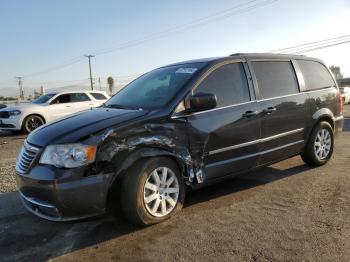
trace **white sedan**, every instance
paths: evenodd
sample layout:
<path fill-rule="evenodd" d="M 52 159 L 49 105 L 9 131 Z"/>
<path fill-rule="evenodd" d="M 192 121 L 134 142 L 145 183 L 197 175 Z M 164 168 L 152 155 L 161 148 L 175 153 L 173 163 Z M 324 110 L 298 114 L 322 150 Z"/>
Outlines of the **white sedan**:
<path fill-rule="evenodd" d="M 72 92 L 48 93 L 34 100 L 30 103 L 21 103 L 10 105 L 4 108 L 0 109 L 0 130 L 11 130 L 15 131 L 21 130 L 24 132 L 29 133 L 40 126 L 48 122 L 85 110 L 100 106 L 110 98 L 105 92 L 99 91 L 75 91 Z"/>

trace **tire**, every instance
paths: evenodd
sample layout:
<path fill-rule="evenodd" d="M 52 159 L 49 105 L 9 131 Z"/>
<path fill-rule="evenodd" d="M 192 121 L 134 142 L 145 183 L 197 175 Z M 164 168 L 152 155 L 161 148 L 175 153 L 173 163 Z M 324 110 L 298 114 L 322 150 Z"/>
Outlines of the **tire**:
<path fill-rule="evenodd" d="M 22 124 L 22 132 L 26 134 L 28 134 L 35 130 L 37 128 L 44 124 L 45 124 L 45 122 L 43 118 L 41 116 L 37 115 L 28 115 L 24 120 Z"/>
<path fill-rule="evenodd" d="M 161 222 L 169 218 L 177 213 L 182 209 L 185 197 L 185 188 L 181 174 L 176 163 L 169 158 L 161 157 L 159 158 L 151 158 L 137 162 L 134 166 L 130 168 L 123 179 L 121 193 L 121 203 L 124 216 L 133 224 L 137 226 L 147 226 Z M 166 181 L 170 184 L 162 187 L 164 170 L 166 170 Z"/>
<path fill-rule="evenodd" d="M 304 150 L 301 154 L 301 156 L 304 162 L 312 166 L 319 166 L 323 165 L 328 162 L 331 157 L 333 153 L 334 143 L 334 135 L 332 127 L 328 122 L 322 121 L 317 124 L 313 130 L 310 136 L 306 146 Z"/>

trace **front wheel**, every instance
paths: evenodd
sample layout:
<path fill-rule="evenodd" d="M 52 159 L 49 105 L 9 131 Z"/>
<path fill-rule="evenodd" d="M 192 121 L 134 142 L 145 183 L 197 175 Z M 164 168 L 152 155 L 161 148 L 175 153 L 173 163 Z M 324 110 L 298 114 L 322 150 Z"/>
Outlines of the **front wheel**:
<path fill-rule="evenodd" d="M 124 176 L 121 195 L 121 203 L 124 215 L 135 225 L 140 226 L 144 226 L 158 223 L 167 219 L 175 214 L 182 209 L 185 196 L 185 190 L 183 181 L 178 167 L 175 162 L 170 159 L 161 157 L 162 158 L 152 158 L 141 161 L 131 168 Z"/>
<path fill-rule="evenodd" d="M 301 154 L 301 156 L 305 163 L 314 166 L 319 166 L 325 164 L 331 157 L 333 152 L 334 142 L 334 134 L 331 125 L 327 122 L 324 121 L 317 124 L 317 125 L 312 132 L 306 146 L 304 150 Z"/>
<path fill-rule="evenodd" d="M 44 124 L 45 124 L 45 122 L 43 118 L 37 115 L 28 115 L 24 120 L 22 126 L 22 130 L 23 132 L 28 134 L 35 130 L 37 128 Z"/>

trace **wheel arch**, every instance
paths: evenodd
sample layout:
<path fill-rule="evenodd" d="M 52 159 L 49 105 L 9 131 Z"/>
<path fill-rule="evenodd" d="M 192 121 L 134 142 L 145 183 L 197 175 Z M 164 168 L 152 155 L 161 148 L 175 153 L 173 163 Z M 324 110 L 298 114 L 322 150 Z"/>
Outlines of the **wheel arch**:
<path fill-rule="evenodd" d="M 313 131 L 320 122 L 325 121 L 329 123 L 334 131 L 335 127 L 335 119 L 334 115 L 331 110 L 327 109 L 328 108 L 324 108 L 319 110 L 313 114 L 312 119 L 313 119 L 312 124 L 306 134 L 306 141 L 309 141 L 310 135 L 311 135 Z"/>
<path fill-rule="evenodd" d="M 184 161 L 178 156 L 172 152 L 168 150 L 160 148 L 149 147 L 145 147 L 136 150 L 128 155 L 122 162 L 122 165 L 116 169 L 114 177 L 110 182 L 108 189 L 106 201 L 107 201 L 106 206 L 109 207 L 112 201 L 119 201 L 119 197 L 118 193 L 120 192 L 122 181 L 127 172 L 133 165 L 141 160 L 144 160 L 148 158 L 157 157 L 166 157 L 174 161 L 174 162 L 178 167 L 185 181 L 186 169 L 186 165 Z"/>
<path fill-rule="evenodd" d="M 322 108 L 315 112 L 312 117 L 314 121 L 314 123 L 312 129 L 320 122 L 323 121 L 327 121 L 332 127 L 334 131 L 334 129 L 335 123 L 334 125 L 335 118 L 333 113 L 330 109 L 326 108 Z"/>
<path fill-rule="evenodd" d="M 29 113 L 24 116 L 22 122 L 22 126 L 24 122 L 29 116 L 34 116 L 32 115 L 40 117 L 44 120 L 44 124 L 45 123 L 47 122 L 45 116 L 44 118 L 43 114 L 39 113 L 34 112 L 36 113 Z"/>

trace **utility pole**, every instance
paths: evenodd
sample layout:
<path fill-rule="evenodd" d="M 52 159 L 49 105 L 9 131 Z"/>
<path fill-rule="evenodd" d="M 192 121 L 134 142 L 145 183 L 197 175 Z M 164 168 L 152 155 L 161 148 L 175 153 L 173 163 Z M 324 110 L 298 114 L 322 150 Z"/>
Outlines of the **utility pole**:
<path fill-rule="evenodd" d="M 20 100 L 24 100 L 24 94 L 22 85 L 22 81 L 23 77 L 14 77 L 17 78 L 18 82 L 19 90 L 19 98 Z"/>
<path fill-rule="evenodd" d="M 98 80 L 99 83 L 100 91 L 102 91 L 101 82 L 100 76 Z"/>
<path fill-rule="evenodd" d="M 86 58 L 87 56 L 89 63 L 90 78 L 91 90 L 93 90 L 93 80 L 92 76 L 91 63 L 91 57 L 96 57 L 93 55 L 85 55 Z"/>

